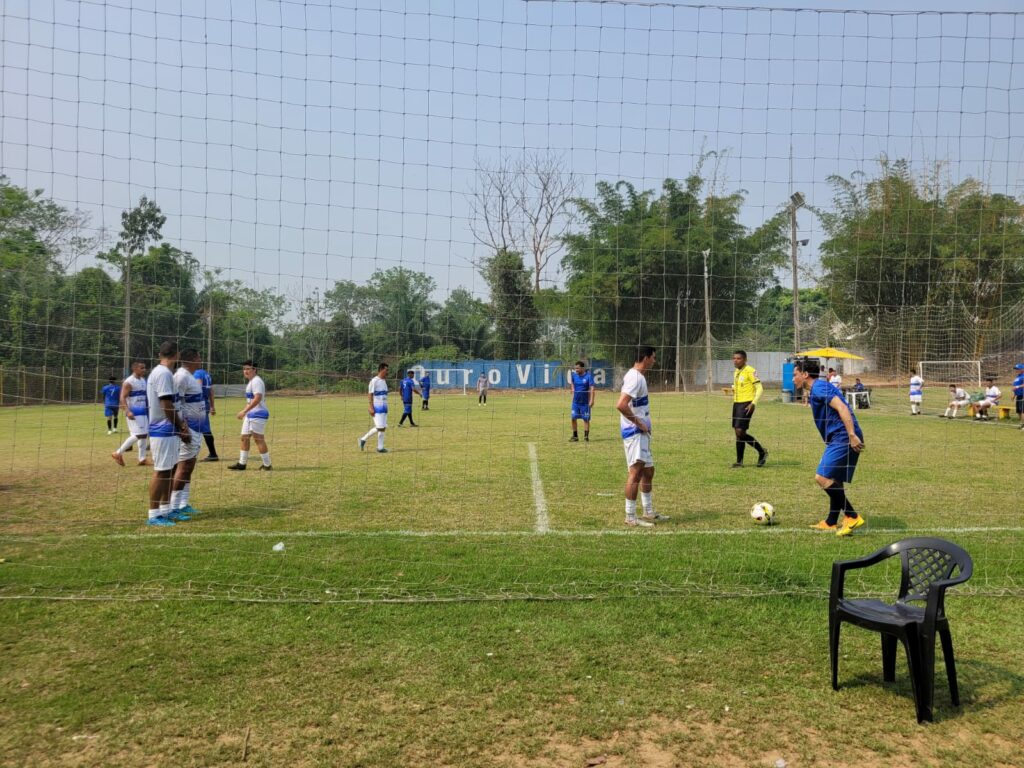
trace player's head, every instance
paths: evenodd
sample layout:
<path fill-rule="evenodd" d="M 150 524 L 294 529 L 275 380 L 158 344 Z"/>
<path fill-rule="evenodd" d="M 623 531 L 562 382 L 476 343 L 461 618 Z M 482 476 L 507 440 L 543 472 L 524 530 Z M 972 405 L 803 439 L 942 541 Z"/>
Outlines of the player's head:
<path fill-rule="evenodd" d="M 581 360 L 577 360 L 574 365 L 576 373 L 581 376 L 586 370 L 586 364 Z"/>
<path fill-rule="evenodd" d="M 635 365 L 640 367 L 641 371 L 646 371 L 653 367 L 656 362 L 656 349 L 651 346 L 639 346 L 636 352 L 635 359 Z"/>
<path fill-rule="evenodd" d="M 861 383 L 861 379 L 858 377 L 855 378 L 855 383 Z"/>
<path fill-rule="evenodd" d="M 253 360 L 251 359 L 242 362 L 242 368 L 243 374 L 245 378 L 251 380 L 257 373 L 257 367 Z"/>
<path fill-rule="evenodd" d="M 949 384 L 949 389 L 954 392 L 956 392 L 955 391 L 957 387 L 955 384 Z"/>
<path fill-rule="evenodd" d="M 408 378 L 413 379 L 415 375 L 413 370 L 409 369 L 406 374 Z"/>
<path fill-rule="evenodd" d="M 829 366 L 828 371 L 829 376 L 835 374 L 835 369 Z"/>
<path fill-rule="evenodd" d="M 1014 365 L 1013 369 L 1016 371 L 1020 372 L 1024 372 L 1024 363 L 1018 363 Z"/>
<path fill-rule="evenodd" d="M 201 357 L 197 349 L 193 348 L 188 348 L 181 351 L 179 358 L 183 366 L 189 370 L 194 372 L 201 364 Z"/>
<path fill-rule="evenodd" d="M 735 350 L 733 353 L 732 358 L 734 366 L 738 369 L 742 368 L 746 365 L 747 359 L 747 353 L 743 350 Z"/>
<path fill-rule="evenodd" d="M 147 369 L 147 365 L 146 361 L 136 360 L 132 362 L 131 367 L 132 374 L 140 378 L 144 377 Z"/>
<path fill-rule="evenodd" d="M 159 357 L 162 363 L 170 363 L 172 364 L 178 360 L 179 350 L 177 342 L 172 340 L 167 340 L 160 345 L 158 352 Z"/>
<path fill-rule="evenodd" d="M 821 370 L 818 360 L 803 360 L 797 361 L 794 365 L 794 383 L 798 389 L 806 388 L 819 378 Z"/>
<path fill-rule="evenodd" d="M 990 377 L 989 377 L 985 379 L 985 380 L 988 385 L 991 386 L 994 384 L 994 379 Z"/>
<path fill-rule="evenodd" d="M 379 378 L 385 378 L 387 374 L 389 369 L 389 365 L 387 363 L 381 362 L 378 367 L 377 374 Z"/>
<path fill-rule="evenodd" d="M 114 376 L 110 376 L 109 378 L 108 376 L 108 383 L 112 384 L 116 383 L 116 379 Z"/>

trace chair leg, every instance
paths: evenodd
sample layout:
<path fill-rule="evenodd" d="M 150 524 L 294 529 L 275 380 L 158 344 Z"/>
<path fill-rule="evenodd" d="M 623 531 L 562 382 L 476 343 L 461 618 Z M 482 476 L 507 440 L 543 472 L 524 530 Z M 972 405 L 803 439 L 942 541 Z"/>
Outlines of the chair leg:
<path fill-rule="evenodd" d="M 901 638 L 906 653 L 917 719 L 918 722 L 931 721 L 931 712 L 926 708 L 922 690 L 921 675 L 921 667 L 922 661 L 920 653 L 920 644 L 918 636 L 914 634 L 909 637 L 905 636 Z"/>
<path fill-rule="evenodd" d="M 881 635 L 883 677 L 884 682 L 895 682 L 895 673 L 897 637 L 883 633 Z"/>
<path fill-rule="evenodd" d="M 829 630 L 831 671 L 831 682 L 834 690 L 839 690 L 838 679 L 838 663 L 840 632 L 841 622 L 830 615 Z"/>
<path fill-rule="evenodd" d="M 945 666 L 950 690 L 952 705 L 959 706 L 959 698 L 958 685 L 952 640 L 948 625 L 939 629 Z"/>
<path fill-rule="evenodd" d="M 935 637 L 932 633 L 919 635 L 919 644 L 921 649 L 920 658 L 920 682 L 919 691 L 925 711 L 927 715 L 926 719 L 931 722 L 934 699 L 935 653 Z"/>

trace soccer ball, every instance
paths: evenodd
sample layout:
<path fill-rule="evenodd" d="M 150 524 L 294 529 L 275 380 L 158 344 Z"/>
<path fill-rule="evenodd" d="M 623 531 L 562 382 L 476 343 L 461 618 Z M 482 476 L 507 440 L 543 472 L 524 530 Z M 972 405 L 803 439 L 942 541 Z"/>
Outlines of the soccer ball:
<path fill-rule="evenodd" d="M 773 505 L 767 502 L 759 502 L 754 504 L 751 510 L 751 516 L 755 523 L 766 525 L 772 525 L 775 512 Z"/>

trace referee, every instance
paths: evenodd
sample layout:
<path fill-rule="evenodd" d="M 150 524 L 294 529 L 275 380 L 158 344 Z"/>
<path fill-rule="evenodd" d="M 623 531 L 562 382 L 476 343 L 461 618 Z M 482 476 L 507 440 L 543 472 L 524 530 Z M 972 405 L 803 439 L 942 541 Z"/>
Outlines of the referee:
<path fill-rule="evenodd" d="M 740 469 L 743 465 L 745 449 L 749 443 L 758 453 L 757 467 L 764 466 L 769 452 L 761 446 L 754 437 L 747 432 L 757 403 L 763 394 L 763 387 L 755 369 L 747 363 L 747 353 L 742 350 L 736 350 L 731 358 L 735 367 L 733 388 L 734 398 L 732 414 L 732 423 L 736 438 L 736 461 L 731 467 Z"/>

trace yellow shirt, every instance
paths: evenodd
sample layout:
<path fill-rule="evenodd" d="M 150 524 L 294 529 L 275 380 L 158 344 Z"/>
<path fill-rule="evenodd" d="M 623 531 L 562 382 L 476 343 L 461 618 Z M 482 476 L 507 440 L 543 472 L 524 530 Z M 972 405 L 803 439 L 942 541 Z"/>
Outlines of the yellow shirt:
<path fill-rule="evenodd" d="M 734 383 L 733 387 L 734 395 L 734 402 L 745 403 L 752 401 L 756 403 L 759 399 L 763 391 L 763 388 L 756 371 L 751 365 L 746 365 L 742 368 L 736 369 L 734 373 Z"/>

